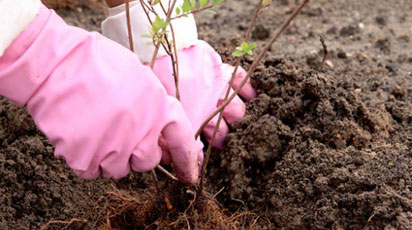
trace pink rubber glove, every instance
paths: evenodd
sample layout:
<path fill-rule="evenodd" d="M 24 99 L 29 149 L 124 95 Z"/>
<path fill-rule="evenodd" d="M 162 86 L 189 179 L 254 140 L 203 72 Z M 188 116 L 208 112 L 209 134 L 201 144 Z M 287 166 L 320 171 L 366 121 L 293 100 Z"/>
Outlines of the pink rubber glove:
<path fill-rule="evenodd" d="M 152 71 L 139 62 L 137 56 L 118 44 L 107 39 L 97 33 L 90 33 L 78 28 L 68 26 L 54 12 L 42 6 L 38 15 L 8 48 L 0 59 L 0 94 L 8 98 L 21 107 L 26 105 L 36 124 L 44 132 L 55 147 L 55 155 L 66 159 L 69 166 L 79 175 L 85 178 L 94 178 L 99 176 L 118 178 L 126 176 L 131 169 L 137 171 L 149 171 L 161 162 L 162 152 L 158 144 L 159 136 L 162 134 L 168 146 L 172 162 L 181 181 L 185 183 L 196 183 L 198 176 L 199 157 L 202 157 L 201 144 L 194 140 L 194 131 L 179 102 L 174 98 L 168 95 Z"/>
<path fill-rule="evenodd" d="M 181 96 L 181 103 L 194 128 L 198 129 L 202 123 L 223 101 L 234 67 L 223 63 L 218 53 L 207 43 L 203 41 L 198 41 L 195 45 L 178 52 L 179 74 L 179 88 Z M 171 96 L 176 95 L 175 86 L 171 61 L 167 55 L 157 59 L 153 70 Z M 224 114 L 225 121 L 230 124 L 241 119 L 245 114 L 245 104 L 237 95 L 225 109 Z M 224 144 L 224 140 L 228 133 L 228 125 L 223 121 L 219 127 L 214 147 L 223 148 Z M 256 93 L 249 82 L 241 89 L 240 94 L 244 99 L 249 100 L 256 97 Z M 204 137 L 209 141 L 211 138 L 217 122 L 218 116 L 214 117 L 203 130 Z M 247 73 L 243 68 L 239 68 L 232 88 L 236 89 Z"/>

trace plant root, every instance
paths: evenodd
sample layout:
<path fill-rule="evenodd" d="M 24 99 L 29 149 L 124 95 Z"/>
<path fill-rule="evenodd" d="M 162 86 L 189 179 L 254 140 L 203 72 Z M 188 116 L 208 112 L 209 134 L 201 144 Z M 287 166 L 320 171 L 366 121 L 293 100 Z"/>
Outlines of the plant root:
<path fill-rule="evenodd" d="M 85 219 L 74 218 L 68 221 L 62 221 L 56 220 L 50 221 L 41 227 L 41 230 L 45 230 L 49 229 L 49 226 L 56 225 L 64 225 L 66 226 L 60 229 L 66 229 L 72 225 L 73 224 L 77 222 L 87 223 L 86 222 L 88 221 Z"/>
<path fill-rule="evenodd" d="M 88 217 L 89 223 L 92 223 L 91 228 L 100 230 L 121 229 L 219 229 L 223 230 L 252 229 L 257 229 L 261 227 L 262 223 L 267 224 L 262 218 L 251 212 L 239 212 L 229 215 L 215 199 L 212 194 L 205 192 L 201 199 L 194 203 L 189 200 L 195 200 L 193 196 L 194 192 L 189 190 L 178 183 L 173 183 L 166 189 L 161 189 L 166 192 L 159 198 L 154 189 L 141 190 L 137 191 L 127 191 L 114 188 L 102 195 L 96 203 L 94 208 Z M 191 202 L 193 205 L 188 208 Z"/>

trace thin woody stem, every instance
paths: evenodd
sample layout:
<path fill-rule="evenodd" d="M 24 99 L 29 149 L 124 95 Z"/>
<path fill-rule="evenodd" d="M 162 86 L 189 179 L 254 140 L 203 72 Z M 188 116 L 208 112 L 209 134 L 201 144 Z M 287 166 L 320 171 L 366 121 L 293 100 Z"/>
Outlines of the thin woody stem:
<path fill-rule="evenodd" d="M 127 22 L 127 26 L 129 41 L 129 46 L 131 51 L 134 52 L 134 45 L 132 32 L 131 28 L 130 11 L 130 6 L 129 1 L 131 0 L 125 0 L 126 14 Z"/>
<path fill-rule="evenodd" d="M 223 108 L 219 115 L 213 134 L 206 152 L 202 167 L 200 182 L 200 188 L 199 188 L 197 197 L 200 197 L 202 194 L 204 186 L 204 179 L 206 174 L 208 162 L 210 157 L 212 148 L 216 138 L 217 133 L 219 129 L 221 121 L 222 121 L 224 110 L 226 108 Z M 256 7 L 251 21 L 245 36 L 245 42 L 248 42 L 250 38 L 251 32 L 256 22 L 259 12 L 262 8 L 262 6 L 263 0 L 260 0 L 260 1 Z M 230 80 L 228 86 L 228 88 L 225 94 L 224 101 L 228 99 L 238 68 L 239 68 L 242 57 L 238 57 L 236 61 L 236 64 Z"/>
<path fill-rule="evenodd" d="M 149 13 L 147 10 L 151 10 L 149 11 L 156 13 L 154 10 L 149 8 L 150 7 L 146 5 L 143 0 L 140 0 L 141 5 L 144 12 L 145 13 L 150 24 L 152 24 L 152 22 L 150 18 Z M 179 180 L 172 174 L 164 168 L 158 164 L 157 169 L 163 173 L 171 179 L 177 181 Z M 155 172 L 153 171 L 152 170 L 152 174 L 153 178 L 155 176 Z M 169 56 L 170 55 L 170 51 L 168 51 Z M 166 51 L 166 48 L 167 47 L 163 46 L 165 49 Z M 158 187 L 158 184 L 156 184 L 156 187 Z M 167 42 L 167 39 L 166 40 Z"/>
<path fill-rule="evenodd" d="M 252 64 L 246 76 L 242 81 L 238 87 L 230 97 L 221 104 L 202 124 L 195 135 L 195 138 L 198 138 L 206 125 L 234 99 L 235 97 L 246 83 L 254 71 L 260 63 L 266 53 L 278 38 L 286 29 L 294 18 L 299 14 L 302 9 L 309 1 L 310 0 L 304 0 L 295 10 L 284 23 L 281 28 L 272 38 L 266 45 L 258 56 Z"/>
<path fill-rule="evenodd" d="M 130 19 L 130 9 L 129 0 L 125 0 L 126 12 L 127 24 L 129 40 L 130 49 L 133 53 L 134 51 L 134 46 L 132 34 Z M 159 184 L 155 170 L 151 170 L 151 171 L 153 179 L 155 182 L 156 190 L 159 196 L 160 192 Z M 159 165 L 157 167 L 160 171 L 164 173 L 170 178 L 174 180 L 176 180 L 176 177 L 175 177 L 169 172 L 165 169 Z M 149 16 L 148 12 L 146 10 L 143 0 L 140 0 L 140 4 L 141 3 L 145 13 L 150 23 L 152 23 Z"/>
<path fill-rule="evenodd" d="M 166 41 L 170 50 L 170 46 L 171 44 L 173 48 L 173 52 L 170 52 L 169 55 L 171 59 L 172 62 L 173 72 L 175 82 L 176 98 L 180 101 L 179 79 L 179 71 L 178 58 L 176 44 L 175 34 L 173 26 L 171 22 L 170 22 L 169 26 L 170 26 L 172 38 L 172 45 L 168 40 L 166 35 Z M 166 14 L 166 11 L 161 1 L 160 4 L 160 5 L 164 13 Z M 174 11 L 173 10 L 174 8 L 169 5 L 168 8 L 168 12 Z"/>
<path fill-rule="evenodd" d="M 191 14 L 195 14 L 205 10 L 208 9 L 212 8 L 215 6 L 213 5 L 208 5 L 210 6 L 201 7 L 203 8 L 193 10 L 183 14 L 176 16 L 171 18 L 170 20 L 174 20 L 182 17 L 187 16 Z"/>

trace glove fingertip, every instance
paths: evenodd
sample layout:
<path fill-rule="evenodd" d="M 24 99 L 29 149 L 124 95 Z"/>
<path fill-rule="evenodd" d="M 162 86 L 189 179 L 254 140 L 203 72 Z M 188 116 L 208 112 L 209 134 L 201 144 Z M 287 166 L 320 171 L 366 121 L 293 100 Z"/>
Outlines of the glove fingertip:
<path fill-rule="evenodd" d="M 180 156 L 179 158 L 181 159 L 173 159 L 173 166 L 177 176 L 180 181 L 184 184 L 188 185 L 197 183 L 199 174 L 199 164 L 198 155 L 200 155 L 196 152 L 192 152 L 194 153 L 189 153 L 185 155 L 183 160 Z M 193 160 L 192 161 L 191 156 L 195 156 L 197 160 Z"/>
<path fill-rule="evenodd" d="M 222 120 L 220 124 L 219 128 L 216 134 L 215 140 L 213 144 L 213 147 L 220 149 L 220 150 L 224 148 L 224 141 L 226 137 L 229 132 L 229 129 L 225 121 Z M 212 138 L 217 121 L 217 118 L 214 119 L 208 123 L 208 125 L 204 128 L 203 133 L 207 141 L 210 142 Z"/>
<path fill-rule="evenodd" d="M 249 101 L 257 96 L 257 93 L 250 83 L 251 82 L 247 82 L 242 88 L 239 93 L 240 96 L 246 100 Z"/>

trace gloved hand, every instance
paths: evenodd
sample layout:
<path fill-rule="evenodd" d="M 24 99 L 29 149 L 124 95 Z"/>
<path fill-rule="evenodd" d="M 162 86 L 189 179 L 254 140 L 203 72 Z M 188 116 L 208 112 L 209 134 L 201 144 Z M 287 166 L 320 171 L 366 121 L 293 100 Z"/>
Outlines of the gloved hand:
<path fill-rule="evenodd" d="M 194 140 L 194 131 L 181 105 L 175 98 L 168 96 L 165 90 L 150 68 L 141 64 L 137 56 L 125 48 L 97 33 L 90 33 L 78 28 L 68 26 L 53 11 L 42 6 L 36 17 L 8 47 L 0 58 L 0 95 L 4 96 L 20 106 L 26 105 L 36 124 L 47 136 L 55 148 L 55 156 L 64 157 L 68 165 L 80 176 L 86 178 L 94 178 L 99 176 L 118 178 L 126 176 L 131 169 L 137 171 L 149 171 L 161 162 L 162 152 L 159 146 L 159 136 L 162 135 L 169 149 L 171 159 L 179 179 L 185 183 L 195 183 L 198 177 L 199 161 L 203 156 L 201 143 Z"/>
<path fill-rule="evenodd" d="M 194 128 L 198 129 L 202 123 L 222 102 L 234 69 L 232 66 L 223 63 L 217 52 L 209 45 L 206 42 L 197 40 L 197 31 L 195 21 L 191 14 L 189 17 L 183 17 L 172 21 L 176 39 L 175 42 L 178 50 L 179 76 L 179 88 L 181 96 L 181 102 Z M 142 62 L 148 64 L 153 54 L 154 46 L 150 44 L 151 40 L 141 35 L 149 33 L 150 24 L 143 10 L 139 1 L 134 1 L 130 3 L 130 17 L 134 42 L 135 51 Z M 109 9 L 109 17 L 102 24 L 102 31 L 105 36 L 129 48 L 125 9 L 125 5 L 123 4 Z M 169 95 L 175 96 L 175 86 L 171 61 L 164 50 L 161 48 L 153 70 L 166 89 Z M 238 96 L 225 108 L 224 117 L 227 123 L 231 123 L 241 119 L 245 113 L 245 104 Z M 228 132 L 228 128 L 226 123 L 222 122 L 219 128 L 214 146 L 219 148 L 223 148 L 224 140 Z M 249 82 L 241 89 L 240 94 L 243 98 L 248 100 L 255 97 L 256 93 Z M 210 140 L 217 122 L 217 116 L 204 128 L 203 133 L 208 141 Z M 233 86 L 235 89 L 246 75 L 245 69 L 239 68 L 237 72 L 235 81 Z M 169 0 L 162 0 L 167 9 Z M 177 6 L 181 5 L 183 1 L 177 0 Z M 157 9 L 161 16 L 161 10 Z"/>
<path fill-rule="evenodd" d="M 179 70 L 179 85 L 181 101 L 183 107 L 193 126 L 196 130 L 200 127 L 202 123 L 223 101 L 234 67 L 223 63 L 218 53 L 207 43 L 203 41 L 197 41 L 195 45 L 178 52 Z M 224 141 L 229 131 L 226 122 L 230 124 L 243 118 L 245 114 L 245 105 L 242 99 L 237 96 L 226 106 L 223 115 L 224 119 L 221 123 L 213 146 L 222 149 L 224 146 Z M 153 71 L 165 87 L 169 95 L 176 95 L 171 59 L 167 55 L 157 59 Z M 215 116 L 202 131 L 207 141 L 210 141 L 218 120 L 218 116 Z M 245 99 L 250 100 L 256 96 L 256 93 L 249 82 L 240 90 L 240 95 Z M 243 68 L 239 68 L 237 72 L 233 87 L 236 89 L 247 73 Z"/>

